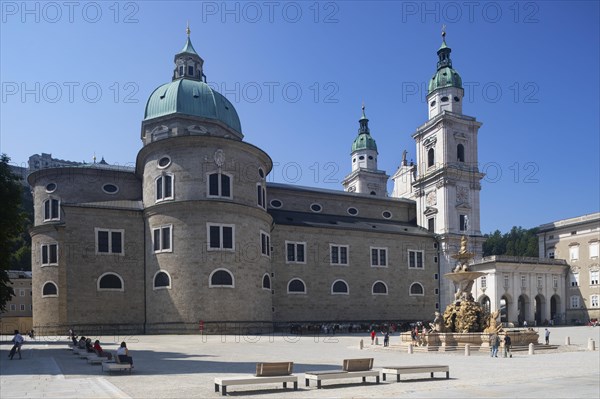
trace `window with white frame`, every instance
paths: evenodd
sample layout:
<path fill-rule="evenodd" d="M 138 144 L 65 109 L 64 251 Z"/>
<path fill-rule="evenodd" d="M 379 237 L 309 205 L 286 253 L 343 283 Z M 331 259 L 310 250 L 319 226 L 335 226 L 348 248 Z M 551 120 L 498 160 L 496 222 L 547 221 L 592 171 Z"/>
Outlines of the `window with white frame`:
<path fill-rule="evenodd" d="M 306 286 L 304 282 L 300 279 L 296 278 L 297 279 L 293 279 L 288 282 L 288 294 L 306 294 Z"/>
<path fill-rule="evenodd" d="M 600 295 L 597 295 L 595 294 L 590 296 L 590 307 L 595 308 L 596 308 L 600 307 Z"/>
<path fill-rule="evenodd" d="M 334 295 L 347 295 L 349 294 L 349 290 L 348 285 L 346 281 L 339 279 L 341 280 L 338 280 L 334 281 L 331 287 L 331 294 Z"/>
<path fill-rule="evenodd" d="M 569 248 L 569 256 L 570 260 L 578 260 L 579 258 L 579 245 L 574 245 L 570 247 Z"/>
<path fill-rule="evenodd" d="M 41 266 L 58 265 L 58 244 L 55 243 L 51 244 L 41 244 Z"/>
<path fill-rule="evenodd" d="M 467 231 L 468 229 L 468 216 L 463 214 L 460 214 L 459 217 L 459 230 L 462 231 Z"/>
<path fill-rule="evenodd" d="M 537 277 L 537 286 L 538 288 L 542 288 L 543 286 L 543 276 L 539 275 Z"/>
<path fill-rule="evenodd" d="M 208 250 L 235 250 L 235 225 L 229 224 L 219 224 L 207 223 L 208 246 Z"/>
<path fill-rule="evenodd" d="M 578 287 L 579 285 L 579 273 L 572 273 L 570 276 L 570 286 L 573 287 Z"/>
<path fill-rule="evenodd" d="M 372 295 L 386 295 L 388 294 L 388 290 L 387 286 L 384 282 L 380 281 L 376 281 L 372 286 Z"/>
<path fill-rule="evenodd" d="M 559 279 L 557 275 L 553 275 L 553 288 L 558 288 L 559 283 Z"/>
<path fill-rule="evenodd" d="M 97 291 L 124 291 L 124 286 L 123 279 L 117 273 L 105 273 L 99 277 L 97 285 Z"/>
<path fill-rule="evenodd" d="M 209 287 L 213 287 L 234 288 L 235 286 L 233 274 L 229 270 L 225 269 L 215 269 L 211 274 L 209 278 Z"/>
<path fill-rule="evenodd" d="M 171 280 L 169 275 L 166 271 L 159 270 L 155 275 L 153 281 L 153 288 L 154 290 L 161 289 L 170 289 L 171 287 Z"/>
<path fill-rule="evenodd" d="M 578 309 L 580 306 L 580 300 L 579 296 L 571 296 L 570 299 L 570 308 L 573 309 Z"/>
<path fill-rule="evenodd" d="M 412 284 L 411 284 L 409 292 L 410 297 L 411 296 L 423 296 L 424 294 L 424 289 L 421 283 L 416 282 Z"/>
<path fill-rule="evenodd" d="M 60 200 L 52 198 L 49 198 L 43 202 L 44 210 L 44 221 L 60 220 Z"/>
<path fill-rule="evenodd" d="M 219 172 L 208 175 L 207 183 L 208 187 L 207 186 L 208 197 L 232 198 L 231 178 L 229 175 Z"/>
<path fill-rule="evenodd" d="M 424 251 L 408 250 L 408 257 L 409 265 L 408 263 L 409 268 L 412 268 L 423 269 L 424 265 Z"/>
<path fill-rule="evenodd" d="M 387 259 L 387 248 L 370 247 L 371 253 L 371 266 L 374 267 L 386 267 L 388 266 Z"/>
<path fill-rule="evenodd" d="M 528 276 L 524 275 L 519 276 L 521 277 L 521 286 L 522 288 L 526 288 L 527 286 L 527 277 Z"/>
<path fill-rule="evenodd" d="M 266 256 L 269 257 L 271 256 L 271 252 L 270 235 L 263 231 L 260 231 L 261 249 L 261 253 Z"/>
<path fill-rule="evenodd" d="M 58 296 L 58 290 L 57 286 L 54 282 L 50 281 L 48 281 L 43 284 L 42 291 L 42 297 L 54 297 Z"/>
<path fill-rule="evenodd" d="M 20 306 L 20 310 L 23 311 L 27 310 L 26 309 L 25 304 L 21 304 Z"/>
<path fill-rule="evenodd" d="M 10 311 L 16 311 L 16 304 L 11 304 L 10 307 Z"/>
<path fill-rule="evenodd" d="M 510 280 L 508 275 L 503 275 L 503 287 L 505 288 L 509 288 L 509 282 Z"/>
<path fill-rule="evenodd" d="M 348 266 L 348 252 L 349 246 L 345 245 L 330 244 L 330 265 L 341 265 Z"/>
<path fill-rule="evenodd" d="M 294 242 L 286 241 L 286 263 L 305 263 L 305 258 L 306 242 Z"/>
<path fill-rule="evenodd" d="M 257 183 L 257 205 L 265 210 L 267 206 L 266 197 L 266 189 L 263 184 L 264 183 Z"/>
<path fill-rule="evenodd" d="M 268 273 L 266 273 L 263 275 L 262 284 L 262 288 L 266 290 L 271 290 L 271 281 L 270 277 Z"/>
<path fill-rule="evenodd" d="M 25 296 L 25 290 L 23 289 L 19 289 L 19 296 Z"/>
<path fill-rule="evenodd" d="M 589 243 L 589 255 L 590 259 L 598 258 L 599 256 L 599 243 L 600 242 L 597 241 Z"/>
<path fill-rule="evenodd" d="M 124 241 L 124 230 L 120 229 L 116 230 L 111 229 L 95 228 L 96 244 L 96 254 L 116 254 L 123 255 L 124 251 L 123 249 Z"/>
<path fill-rule="evenodd" d="M 174 198 L 173 193 L 174 193 L 173 186 L 174 179 L 172 174 L 164 174 L 156 178 L 156 202 L 168 200 L 172 200 Z"/>
<path fill-rule="evenodd" d="M 487 288 L 487 278 L 486 276 L 482 276 L 480 279 L 481 285 L 482 290 L 483 288 Z"/>
<path fill-rule="evenodd" d="M 590 284 L 591 285 L 597 285 L 599 284 L 600 272 L 599 270 L 590 270 L 589 274 Z"/>
<path fill-rule="evenodd" d="M 153 228 L 153 246 L 154 252 L 172 252 L 172 225 L 165 225 Z"/>

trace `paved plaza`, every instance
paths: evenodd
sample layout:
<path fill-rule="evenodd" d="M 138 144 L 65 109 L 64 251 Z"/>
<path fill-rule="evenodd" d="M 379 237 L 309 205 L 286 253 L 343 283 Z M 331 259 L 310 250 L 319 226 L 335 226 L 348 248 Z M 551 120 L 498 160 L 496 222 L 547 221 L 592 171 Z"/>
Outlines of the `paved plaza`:
<path fill-rule="evenodd" d="M 532 356 L 526 351 L 516 352 L 512 358 L 490 358 L 489 353 L 472 352 L 468 358 L 463 352 L 445 353 L 408 353 L 397 345 L 399 338 L 397 334 L 391 337 L 391 347 L 370 345 L 369 335 L 302 336 L 269 335 L 255 336 L 146 335 L 123 337 L 100 337 L 106 349 L 116 350 L 118 341 L 126 340 L 133 356 L 135 367 L 131 375 L 118 373 L 110 375 L 103 373 L 100 365 L 90 365 L 67 350 L 67 337 L 45 337 L 27 341 L 23 347 L 23 359 L 8 360 L 10 343 L 4 341 L 0 347 L 0 395 L 1 399 L 18 398 L 200 398 L 221 397 L 214 390 L 213 378 L 217 376 L 253 374 L 256 361 L 291 361 L 295 362 L 294 373 L 300 375 L 305 371 L 340 368 L 343 358 L 375 357 L 375 366 L 439 364 L 450 366 L 450 379 L 441 378 L 429 379 L 427 374 L 403 377 L 404 382 L 360 383 L 360 378 L 323 382 L 323 389 L 306 388 L 301 378 L 298 391 L 285 390 L 278 384 L 230 387 L 228 391 L 229 396 L 317 398 L 401 397 L 406 398 L 600 398 L 600 327 L 577 327 L 551 327 L 550 344 L 560 345 L 558 349 L 538 351 Z M 596 351 L 587 350 L 589 338 L 595 339 Z M 361 337 L 366 345 L 362 351 L 359 347 Z M 565 346 L 565 337 L 570 337 L 571 345 Z M 539 330 L 542 337 L 544 329 Z"/>

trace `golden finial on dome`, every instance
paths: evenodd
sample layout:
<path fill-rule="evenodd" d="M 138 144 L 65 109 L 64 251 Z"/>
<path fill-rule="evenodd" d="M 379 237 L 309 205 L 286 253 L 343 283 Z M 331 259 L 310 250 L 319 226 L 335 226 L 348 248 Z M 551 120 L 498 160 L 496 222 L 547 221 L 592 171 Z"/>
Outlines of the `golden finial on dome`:
<path fill-rule="evenodd" d="M 446 31 L 446 26 L 444 23 L 442 26 L 442 37 L 443 41 L 445 41 Z"/>
<path fill-rule="evenodd" d="M 187 24 L 186 31 L 188 38 L 190 35 L 191 31 L 189 27 L 189 21 L 187 21 Z"/>

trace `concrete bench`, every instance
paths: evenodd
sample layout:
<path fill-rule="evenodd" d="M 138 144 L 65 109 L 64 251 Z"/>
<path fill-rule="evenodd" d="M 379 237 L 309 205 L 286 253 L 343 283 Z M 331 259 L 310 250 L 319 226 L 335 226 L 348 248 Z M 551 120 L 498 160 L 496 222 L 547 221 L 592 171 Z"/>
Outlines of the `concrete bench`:
<path fill-rule="evenodd" d="M 109 373 L 112 371 L 124 371 L 129 370 L 130 374 L 131 373 L 132 365 L 128 363 L 121 363 L 119 358 L 115 351 L 111 361 L 106 360 L 102 361 L 102 371 L 108 371 Z"/>
<path fill-rule="evenodd" d="M 383 380 L 386 381 L 386 375 L 389 374 L 396 375 L 397 379 L 397 382 L 400 382 L 400 376 L 404 374 L 426 373 L 430 373 L 432 379 L 434 377 L 434 372 L 446 372 L 446 378 L 449 379 L 449 366 L 445 365 L 417 365 L 415 366 L 389 366 L 383 367 L 381 371 Z"/>
<path fill-rule="evenodd" d="M 362 359 L 344 359 L 342 370 L 329 370 L 305 372 L 305 384 L 308 388 L 310 380 L 317 381 L 317 389 L 321 389 L 321 382 L 324 380 L 347 379 L 351 378 L 362 377 L 362 382 L 366 383 L 366 377 L 376 377 L 376 383 L 380 383 L 379 371 L 375 370 L 372 370 L 373 364 L 373 358 L 364 358 Z"/>
<path fill-rule="evenodd" d="M 256 363 L 256 374 L 247 376 L 216 377 L 214 380 L 215 388 L 215 392 L 219 392 L 219 386 L 223 396 L 227 394 L 227 386 L 236 385 L 249 385 L 271 383 L 283 383 L 283 388 L 287 388 L 287 383 L 289 382 L 293 383 L 294 390 L 298 390 L 298 377 L 292 374 L 293 370 L 293 362 L 273 362 L 269 363 Z"/>

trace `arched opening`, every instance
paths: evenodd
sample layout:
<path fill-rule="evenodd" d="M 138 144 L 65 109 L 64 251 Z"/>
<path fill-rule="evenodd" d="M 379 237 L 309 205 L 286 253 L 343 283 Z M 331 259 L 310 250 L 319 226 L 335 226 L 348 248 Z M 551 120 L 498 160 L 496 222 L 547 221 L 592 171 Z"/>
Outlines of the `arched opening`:
<path fill-rule="evenodd" d="M 268 274 L 266 274 L 263 276 L 262 283 L 262 288 L 265 289 L 270 290 L 271 288 L 271 282 L 270 278 Z"/>
<path fill-rule="evenodd" d="M 288 284 L 288 293 L 306 293 L 306 288 L 305 284 L 302 280 L 298 279 L 292 279 Z"/>
<path fill-rule="evenodd" d="M 346 282 L 343 280 L 336 280 L 332 285 L 331 293 L 334 294 L 348 294 L 349 292 L 348 286 Z"/>
<path fill-rule="evenodd" d="M 500 300 L 500 319 L 502 323 L 508 323 L 508 300 L 506 296 L 502 296 Z"/>
<path fill-rule="evenodd" d="M 372 294 L 377 295 L 387 295 L 387 285 L 384 283 L 380 281 L 378 281 L 374 283 L 372 287 Z"/>
<path fill-rule="evenodd" d="M 458 144 L 457 149 L 457 158 L 458 162 L 465 162 L 465 152 L 463 144 Z"/>
<path fill-rule="evenodd" d="M 160 288 L 169 288 L 171 287 L 171 283 L 169 275 L 165 272 L 163 271 L 159 271 L 155 274 L 154 279 L 154 287 L 155 289 Z"/>
<path fill-rule="evenodd" d="M 486 295 L 484 295 L 480 300 L 480 304 L 483 309 L 488 313 L 491 313 L 491 303 L 490 298 Z"/>
<path fill-rule="evenodd" d="M 428 150 L 427 157 L 427 167 L 431 167 L 433 166 L 435 162 L 434 155 L 434 150 L 435 149 L 431 148 Z"/>
<path fill-rule="evenodd" d="M 529 302 L 526 296 L 524 295 L 520 295 L 518 299 L 518 321 L 519 325 L 523 325 L 525 321 L 527 321 L 529 314 L 528 316 L 527 307 Z"/>
<path fill-rule="evenodd" d="M 558 295 L 554 295 L 551 297 L 550 304 L 550 319 L 552 324 L 558 324 L 560 321 L 560 298 Z"/>
<path fill-rule="evenodd" d="M 217 269 L 211 274 L 210 279 L 210 287 L 234 287 L 234 279 L 232 274 L 228 270 L 224 269 Z"/>
<path fill-rule="evenodd" d="M 99 277 L 97 289 L 99 290 L 124 291 L 124 286 L 122 278 L 118 275 L 114 273 L 106 273 Z"/>
<path fill-rule="evenodd" d="M 423 286 L 419 283 L 413 283 L 410 287 L 410 291 L 409 291 L 411 296 L 423 296 L 424 294 L 424 290 Z"/>
<path fill-rule="evenodd" d="M 542 295 L 537 295 L 534 300 L 535 302 L 535 319 L 536 325 L 542 325 L 542 322 L 545 321 L 545 315 L 543 310 L 544 308 L 545 301 Z"/>

